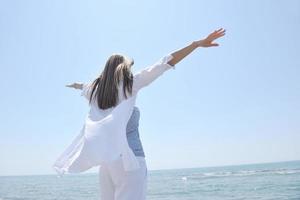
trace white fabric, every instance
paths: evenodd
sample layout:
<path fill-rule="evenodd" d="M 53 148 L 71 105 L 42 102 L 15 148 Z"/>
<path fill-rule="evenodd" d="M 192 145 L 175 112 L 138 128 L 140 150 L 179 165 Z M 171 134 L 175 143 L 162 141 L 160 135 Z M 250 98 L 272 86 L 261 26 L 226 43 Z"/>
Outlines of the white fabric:
<path fill-rule="evenodd" d="M 138 170 L 128 172 L 123 169 L 121 159 L 116 160 L 108 165 L 102 165 L 99 169 L 100 195 L 101 200 L 146 200 L 147 182 L 148 177 L 147 172 L 147 167 L 146 162 L 144 157 L 135 157 L 138 159 L 140 167 Z"/>
<path fill-rule="evenodd" d="M 117 106 L 105 110 L 99 109 L 95 102 L 92 102 L 89 113 L 86 117 L 84 124 L 78 135 L 59 157 L 54 164 L 53 167 L 59 175 L 63 175 L 65 172 L 74 173 L 84 172 L 92 167 L 110 163 L 116 160 L 121 156 L 125 171 L 130 171 L 138 169 L 140 166 L 134 154 L 128 144 L 126 136 L 126 125 L 132 113 L 135 104 L 138 91 L 142 88 L 148 85 L 167 70 L 171 68 L 175 69 L 175 67 L 166 63 L 174 57 L 170 55 L 165 56 L 153 65 L 149 66 L 134 74 L 132 90 L 132 96 L 126 99 L 123 93 L 122 86 L 122 81 L 119 87 L 119 100 Z M 89 99 L 91 90 L 90 83 L 84 85 L 81 95 L 88 99 Z"/>

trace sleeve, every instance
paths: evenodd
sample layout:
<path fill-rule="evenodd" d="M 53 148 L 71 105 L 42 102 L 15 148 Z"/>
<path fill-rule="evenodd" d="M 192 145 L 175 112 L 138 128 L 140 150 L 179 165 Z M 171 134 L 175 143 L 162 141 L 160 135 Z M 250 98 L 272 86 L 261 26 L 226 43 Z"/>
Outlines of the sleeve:
<path fill-rule="evenodd" d="M 167 63 L 174 58 L 173 57 L 171 54 L 169 54 L 163 57 L 158 61 L 154 64 L 139 71 L 133 75 L 133 91 L 136 93 L 142 88 L 149 85 L 151 83 L 166 71 L 171 68 L 175 70 L 175 65 L 173 66 Z"/>
<path fill-rule="evenodd" d="M 91 83 L 83 83 L 83 85 L 82 90 L 80 95 L 83 96 L 88 100 L 90 99 L 91 89 Z"/>

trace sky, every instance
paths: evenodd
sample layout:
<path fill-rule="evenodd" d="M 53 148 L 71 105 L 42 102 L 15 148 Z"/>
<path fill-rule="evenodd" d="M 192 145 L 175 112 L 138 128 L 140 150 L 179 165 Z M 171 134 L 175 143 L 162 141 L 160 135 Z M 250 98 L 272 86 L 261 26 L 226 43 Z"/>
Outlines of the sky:
<path fill-rule="evenodd" d="M 169 70 L 138 94 L 137 105 L 141 111 L 139 132 L 144 148 L 148 170 L 230 165 L 295 160 L 300 160 L 300 40 L 298 36 L 300 31 L 300 1 L 268 0 L 227 1 L 217 0 L 203 1 L 197 0 L 177 1 L 161 0 L 141 1 L 137 0 L 125 1 L 112 0 L 108 1 L 92 0 L 83 1 L 65 0 L 12 0 L 8 1 L 0 0 L 0 88 L 1 92 L 0 109 L 1 128 L 0 133 L 0 175 L 56 174 L 51 167 L 56 159 L 79 132 L 89 109 L 87 100 L 80 96 L 80 91 L 64 87 L 71 82 L 90 82 L 100 74 L 107 59 L 112 53 L 122 53 L 134 59 L 135 63 L 132 69 L 135 72 L 154 63 L 162 57 L 197 40 L 201 39 L 211 32 L 221 27 L 226 29 L 226 36 L 217 40 L 219 47 L 197 49 L 177 65 L 175 70 Z M 87 172 L 98 171 L 94 168 Z"/>

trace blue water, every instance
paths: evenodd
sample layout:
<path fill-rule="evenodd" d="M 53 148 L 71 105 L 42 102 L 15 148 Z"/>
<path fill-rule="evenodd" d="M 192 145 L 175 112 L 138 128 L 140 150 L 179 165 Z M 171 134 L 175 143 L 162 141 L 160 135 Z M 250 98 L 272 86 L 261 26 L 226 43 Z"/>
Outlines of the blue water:
<path fill-rule="evenodd" d="M 300 161 L 295 161 L 291 162 L 287 162 L 263 164 L 248 165 L 221 167 L 165 170 L 149 171 L 147 198 L 149 200 L 251 200 L 300 200 Z M 99 200 L 98 174 L 83 174 L 75 175 L 71 174 L 58 179 L 55 175 L 16 176 L 4 176 L 0 177 L 0 200 L 83 200 Z"/>

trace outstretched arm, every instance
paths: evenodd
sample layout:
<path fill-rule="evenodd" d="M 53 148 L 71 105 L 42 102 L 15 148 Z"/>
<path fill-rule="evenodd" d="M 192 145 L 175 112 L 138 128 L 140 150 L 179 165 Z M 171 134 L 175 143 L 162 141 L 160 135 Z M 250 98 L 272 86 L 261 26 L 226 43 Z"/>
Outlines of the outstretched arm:
<path fill-rule="evenodd" d="M 219 46 L 219 44 L 217 43 L 213 43 L 213 41 L 225 35 L 225 29 L 221 28 L 217 30 L 216 30 L 210 34 L 204 39 L 198 40 L 199 41 L 194 41 L 190 44 L 187 46 L 172 53 L 173 59 L 167 63 L 173 66 L 179 62 L 193 51 L 197 48 L 200 47 L 212 47 Z"/>
<path fill-rule="evenodd" d="M 90 94 L 91 90 L 89 89 L 91 85 L 90 81 L 89 83 L 80 83 L 74 82 L 76 83 L 68 84 L 65 86 L 68 87 L 76 89 L 82 90 L 81 92 L 81 96 L 83 96 L 89 100 L 90 96 Z"/>
<path fill-rule="evenodd" d="M 141 70 L 134 74 L 133 91 L 136 93 L 142 88 L 148 85 L 158 78 L 160 76 L 167 70 L 172 68 L 175 69 L 175 65 L 188 55 L 194 50 L 199 47 L 207 47 L 218 46 L 218 44 L 217 43 L 213 43 L 214 40 L 225 35 L 225 30 L 221 28 L 208 35 L 206 38 L 201 40 L 195 41 L 183 48 L 173 52 L 165 56 L 158 62 L 153 65 L 152 65 Z"/>
<path fill-rule="evenodd" d="M 76 83 L 76 82 L 72 84 L 67 84 L 66 87 L 75 88 L 73 89 L 78 89 L 82 90 L 83 88 L 83 84 L 81 83 Z"/>

